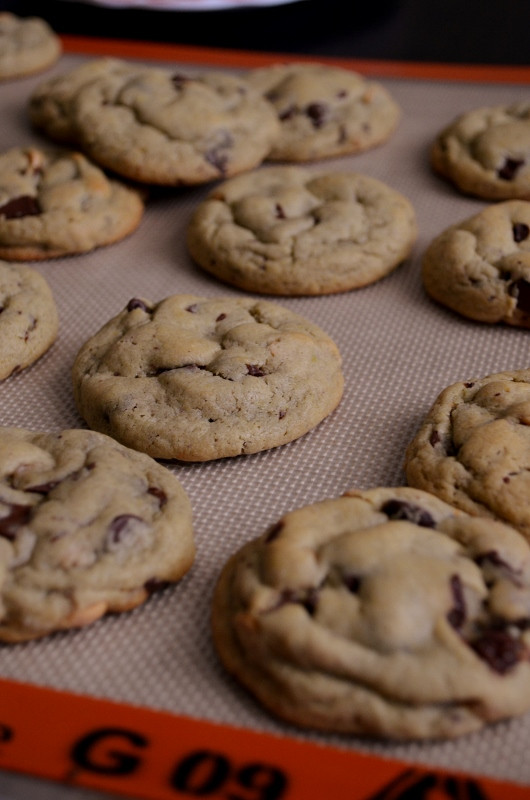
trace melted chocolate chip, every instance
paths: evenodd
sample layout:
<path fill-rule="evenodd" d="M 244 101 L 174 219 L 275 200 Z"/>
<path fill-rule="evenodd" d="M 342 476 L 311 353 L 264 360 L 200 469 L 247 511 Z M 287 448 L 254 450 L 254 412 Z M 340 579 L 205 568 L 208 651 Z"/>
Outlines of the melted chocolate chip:
<path fill-rule="evenodd" d="M 280 410 L 278 416 L 279 419 L 283 419 L 286 415 L 287 411 L 285 410 Z"/>
<path fill-rule="evenodd" d="M 8 219 L 13 219 L 22 217 L 39 215 L 41 213 L 41 209 L 36 198 L 29 195 L 22 195 L 11 200 L 2 206 L 0 208 L 0 215 L 2 215 Z"/>
<path fill-rule="evenodd" d="M 279 521 L 269 529 L 268 533 L 265 535 L 264 542 L 269 543 L 276 540 L 284 526 L 284 521 Z"/>
<path fill-rule="evenodd" d="M 128 303 L 126 307 L 129 312 L 135 309 L 140 309 L 146 312 L 149 310 L 148 307 L 144 301 L 138 298 L 132 298 Z"/>
<path fill-rule="evenodd" d="M 431 434 L 429 438 L 429 442 L 433 447 L 441 441 L 441 438 L 437 430 L 434 430 Z"/>
<path fill-rule="evenodd" d="M 279 219 L 285 219 L 286 217 L 284 210 L 281 204 L 277 203 L 275 206 L 275 217 Z"/>
<path fill-rule="evenodd" d="M 530 233 L 530 228 L 527 224 L 518 222 L 520 223 L 515 223 L 512 227 L 514 242 L 519 243 L 527 239 Z"/>
<path fill-rule="evenodd" d="M 142 521 L 141 518 L 135 515 L 127 514 L 116 516 L 111 522 L 109 527 L 110 539 L 114 544 L 118 544 L 122 540 L 123 536 L 127 532 L 127 528 L 131 520 L 138 521 Z"/>
<path fill-rule="evenodd" d="M 226 318 L 226 314 L 225 313 L 220 313 L 216 319 L 216 322 L 219 322 L 225 319 Z"/>
<path fill-rule="evenodd" d="M 262 368 L 257 365 L 251 364 L 247 364 L 247 373 L 252 376 L 257 377 L 263 377 L 266 373 Z"/>
<path fill-rule="evenodd" d="M 325 104 L 316 102 L 308 105 L 306 109 L 306 113 L 315 128 L 320 128 L 325 123 L 328 111 L 328 106 Z"/>
<path fill-rule="evenodd" d="M 381 509 L 391 520 L 405 520 L 420 526 L 432 528 L 435 527 L 435 522 L 431 515 L 425 510 L 409 502 L 396 499 L 393 499 L 386 502 Z"/>
<path fill-rule="evenodd" d="M 32 514 L 32 507 L 26 505 L 12 504 L 8 506 L 8 513 L 0 519 L 0 535 L 10 541 L 14 541 L 19 528 L 29 522 Z"/>
<path fill-rule="evenodd" d="M 515 159 L 507 157 L 503 165 L 497 172 L 498 177 L 504 180 L 510 181 L 514 178 L 517 172 L 520 168 L 525 163 L 523 159 Z"/>
<path fill-rule="evenodd" d="M 359 591 L 361 583 L 361 579 L 358 575 L 352 574 L 347 574 L 343 576 L 343 580 L 344 584 L 349 591 L 355 594 Z"/>
<path fill-rule="evenodd" d="M 297 114 L 297 109 L 295 105 L 291 105 L 283 111 L 278 114 L 280 121 L 284 121 L 292 118 Z"/>
<path fill-rule="evenodd" d="M 56 487 L 60 483 L 59 479 L 54 481 L 50 481 L 46 483 L 36 485 L 27 487 L 26 491 L 30 492 L 34 492 L 39 494 L 46 495 Z"/>
<path fill-rule="evenodd" d="M 189 306 L 184 309 L 190 313 L 197 313 L 198 309 L 198 304 L 193 304 Z"/>
<path fill-rule="evenodd" d="M 453 606 L 446 616 L 450 624 L 456 629 L 461 628 L 466 619 L 466 609 L 462 583 L 460 577 L 457 575 L 452 575 L 450 581 L 450 587 L 453 600 Z"/>
<path fill-rule="evenodd" d="M 170 582 L 156 578 L 152 578 L 144 583 L 144 587 L 146 591 L 150 594 L 161 591 L 167 588 L 170 584 Z"/>
<path fill-rule="evenodd" d="M 185 83 L 189 82 L 190 78 L 180 73 L 176 73 L 171 76 L 171 81 L 173 85 L 176 89 L 180 90 Z"/>
<path fill-rule="evenodd" d="M 228 131 L 225 131 L 222 136 L 220 141 L 208 150 L 204 156 L 205 160 L 217 169 L 221 175 L 224 175 L 229 161 L 229 154 L 228 150 L 233 146 L 233 139 L 231 135 Z"/>
<path fill-rule="evenodd" d="M 510 288 L 510 294 L 517 299 L 516 300 L 517 308 L 526 313 L 530 313 L 530 283 L 523 278 L 520 278 L 512 284 Z"/>
<path fill-rule="evenodd" d="M 500 674 L 504 674 L 514 667 L 523 657 L 525 649 L 521 641 L 512 637 L 505 631 L 501 629 L 491 629 L 486 631 L 478 638 L 470 643 L 470 645 L 480 658 L 487 662 L 492 669 Z"/>
<path fill-rule="evenodd" d="M 153 486 L 148 488 L 147 493 L 157 498 L 159 502 L 159 507 L 162 508 L 166 504 L 168 499 L 166 494 L 163 490 L 158 487 Z"/>

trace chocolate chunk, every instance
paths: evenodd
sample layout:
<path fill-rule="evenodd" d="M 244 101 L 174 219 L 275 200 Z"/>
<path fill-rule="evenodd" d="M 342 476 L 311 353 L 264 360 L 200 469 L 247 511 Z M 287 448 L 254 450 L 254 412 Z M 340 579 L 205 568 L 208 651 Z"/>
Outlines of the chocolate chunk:
<path fill-rule="evenodd" d="M 40 215 L 41 209 L 36 198 L 29 195 L 22 195 L 11 200 L 2 206 L 0 208 L 0 214 L 9 219 L 22 218 L 20 217 Z"/>
<path fill-rule="evenodd" d="M 196 313 L 198 310 L 198 304 L 193 304 L 189 306 L 184 309 L 190 313 Z"/>
<path fill-rule="evenodd" d="M 486 631 L 478 638 L 470 643 L 470 645 L 480 658 L 487 662 L 492 669 L 500 674 L 504 674 L 514 667 L 523 657 L 525 649 L 521 641 L 512 637 L 505 631 L 501 629 L 491 629 Z"/>
<path fill-rule="evenodd" d="M 225 174 L 227 165 L 229 161 L 229 150 L 233 145 L 233 139 L 231 135 L 228 131 L 222 131 L 219 142 L 206 151 L 204 156 L 205 160 L 217 169 L 221 175 Z"/>
<path fill-rule="evenodd" d="M 170 582 L 156 578 L 152 578 L 144 583 L 144 587 L 146 591 L 150 594 L 161 591 L 168 587 L 170 584 Z"/>
<path fill-rule="evenodd" d="M 115 544 L 119 543 L 127 533 L 127 529 L 132 521 L 138 521 L 142 522 L 141 518 L 135 515 L 127 514 L 116 516 L 111 522 L 109 527 L 110 539 L 114 545 Z"/>
<path fill-rule="evenodd" d="M 325 123 L 328 112 L 328 107 L 326 104 L 317 102 L 311 104 L 307 106 L 306 111 L 307 116 L 310 118 L 312 123 L 315 128 L 319 128 Z"/>
<path fill-rule="evenodd" d="M 517 243 L 524 241 L 529 236 L 530 232 L 530 227 L 524 223 L 514 223 L 512 227 L 514 241 Z"/>
<path fill-rule="evenodd" d="M 275 217 L 279 219 L 285 219 L 286 217 L 283 207 L 278 203 L 275 206 Z"/>
<path fill-rule="evenodd" d="M 168 499 L 166 494 L 163 490 L 158 487 L 153 486 L 148 488 L 147 493 L 157 498 L 159 502 L 159 507 L 162 508 L 166 504 Z"/>
<path fill-rule="evenodd" d="M 190 78 L 180 73 L 176 73 L 171 76 L 171 81 L 173 85 L 177 90 L 181 90 L 185 83 L 189 82 Z"/>
<path fill-rule="evenodd" d="M 395 499 L 386 502 L 381 509 L 391 520 L 404 520 L 409 521 L 419 526 L 432 528 L 435 527 L 435 521 L 427 511 L 406 501 Z"/>
<path fill-rule="evenodd" d="M 226 318 L 226 314 L 225 313 L 220 313 L 216 319 L 216 322 L 219 322 L 225 319 Z"/>
<path fill-rule="evenodd" d="M 268 533 L 265 535 L 264 542 L 269 543 L 275 540 L 279 535 L 284 526 L 284 521 L 279 521 L 269 529 Z"/>
<path fill-rule="evenodd" d="M 511 296 L 515 297 L 516 299 L 517 308 L 526 313 L 530 313 L 530 283 L 523 278 L 520 278 L 512 284 L 509 291 Z"/>
<path fill-rule="evenodd" d="M 262 368 L 257 365 L 251 364 L 247 364 L 247 373 L 252 376 L 257 377 L 263 377 L 266 373 Z"/>
<path fill-rule="evenodd" d="M 8 513 L 0 519 L 0 535 L 10 541 L 14 541 L 19 528 L 28 523 L 32 515 L 32 506 L 17 504 L 12 504 L 8 506 Z"/>
<path fill-rule="evenodd" d="M 433 447 L 441 441 L 441 438 L 437 430 L 434 430 L 431 434 L 429 438 L 430 443 Z"/>
<path fill-rule="evenodd" d="M 450 578 L 450 587 L 453 599 L 453 606 L 446 616 L 450 624 L 456 629 L 461 628 L 466 619 L 466 609 L 462 583 L 460 577 L 455 574 Z"/>
<path fill-rule="evenodd" d="M 295 105 L 291 105 L 283 111 L 278 114 L 280 121 L 284 121 L 292 118 L 297 114 L 297 109 Z"/>
<path fill-rule="evenodd" d="M 523 159 L 515 159 L 507 157 L 503 165 L 497 172 L 499 178 L 509 181 L 513 179 L 520 168 L 525 163 Z"/>
<path fill-rule="evenodd" d="M 131 311 L 138 308 L 146 312 L 149 311 L 148 307 L 144 301 L 138 298 L 132 298 L 127 305 L 127 311 Z"/>
<path fill-rule="evenodd" d="M 361 583 L 361 579 L 358 575 L 352 574 L 347 574 L 343 576 L 343 580 L 344 584 L 350 592 L 355 594 L 359 591 Z"/>

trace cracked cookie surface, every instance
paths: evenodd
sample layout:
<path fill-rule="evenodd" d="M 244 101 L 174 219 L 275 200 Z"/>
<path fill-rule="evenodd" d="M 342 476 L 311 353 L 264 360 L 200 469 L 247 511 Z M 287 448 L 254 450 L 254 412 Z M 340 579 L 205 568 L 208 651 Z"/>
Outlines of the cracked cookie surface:
<path fill-rule="evenodd" d="M 212 626 L 214 642 L 222 663 L 269 711 L 300 726 L 338 732 L 403 739 L 449 738 L 474 731 L 495 720 L 521 714 L 530 708 L 530 678 L 528 622 L 530 614 L 530 546 L 516 530 L 493 520 L 468 516 L 425 492 L 408 488 L 383 488 L 354 492 L 289 512 L 260 537 L 247 543 L 227 561 L 219 577 L 212 602 Z"/>
<path fill-rule="evenodd" d="M 277 295 L 319 295 L 356 289 L 382 278 L 394 269 L 410 254 L 417 235 L 415 212 L 407 198 L 380 181 L 357 173 L 319 173 L 296 165 L 264 167 L 250 174 L 238 176 L 217 186 L 195 210 L 188 225 L 187 244 L 190 254 L 199 265 L 222 280 L 246 290 Z"/>
<path fill-rule="evenodd" d="M 395 130 L 400 117 L 400 109 L 388 91 L 378 82 L 370 81 L 353 71 L 321 64 L 306 63 L 282 64 L 252 70 L 246 75 L 250 85 L 260 91 L 274 106 L 281 124 L 281 134 L 268 156 L 269 160 L 303 162 L 360 152 L 385 142 Z"/>
<path fill-rule="evenodd" d="M 28 148 L 13 148 L 0 155 L 0 258 L 16 261 L 39 260 L 87 252 L 97 247 L 117 242 L 134 231 L 140 223 L 144 208 L 142 199 L 137 191 L 108 178 L 101 169 L 89 161 L 83 154 L 72 151 L 46 151 L 32 147 Z"/>
<path fill-rule="evenodd" d="M 98 78 L 82 86 L 70 104 L 76 140 L 80 148 L 98 163 L 129 179 L 160 185 L 194 185 L 223 178 L 253 168 L 262 162 L 279 134 L 279 124 L 273 107 L 241 78 L 220 72 L 191 76 L 155 68 L 137 67 Z"/>
<path fill-rule="evenodd" d="M 523 199 L 530 200 L 530 102 L 520 102 L 515 104 L 474 109 L 459 116 L 438 134 L 432 146 L 430 157 L 434 170 L 454 184 L 461 192 L 490 200 Z"/>
<path fill-rule="evenodd" d="M 166 468 L 144 455 L 123 447 L 112 439 L 91 431 L 71 429 L 52 434 L 16 428 L 0 428 L 0 640 L 10 642 L 25 641 L 58 631 L 88 625 L 107 613 L 127 611 L 143 603 L 152 592 L 180 579 L 191 566 L 195 552 L 189 499 L 177 478 Z"/>
<path fill-rule="evenodd" d="M 33 126 L 41 131 L 55 141 L 64 144 L 75 145 L 77 140 L 72 108 L 78 94 L 82 89 L 96 79 L 115 75 L 124 76 L 132 74 L 135 68 L 131 63 L 114 58 L 102 58 L 89 60 L 70 70 L 41 82 L 30 95 L 28 105 L 29 118 Z"/>
<path fill-rule="evenodd" d="M 487 208 L 470 218 L 449 228 L 433 240 L 423 256 L 422 277 L 426 291 L 434 299 L 464 316 L 481 322 L 496 323 L 500 322 L 526 328 L 530 327 L 530 202 L 515 200 L 501 202 Z"/>
<path fill-rule="evenodd" d="M 407 480 L 410 485 L 429 491 L 471 514 L 494 517 L 513 526 L 530 540 L 530 391 L 530 369 L 492 374 L 488 376 L 455 383 L 440 393 L 406 452 L 405 467 Z"/>
<path fill-rule="evenodd" d="M 59 38 L 45 20 L 38 17 L 20 17 L 9 12 L 5 11 L 0 13 L 0 80 L 4 80 L 21 77 L 46 69 L 56 62 L 62 53 L 62 46 Z"/>
<path fill-rule="evenodd" d="M 284 444 L 308 432 L 332 412 L 342 398 L 343 380 L 340 354 L 334 342 L 317 326 L 278 304 L 244 298 L 204 298 L 191 295 L 173 295 L 155 304 L 140 298 L 132 299 L 126 307 L 83 345 L 73 366 L 74 395 L 78 410 L 90 427 L 115 437 L 119 441 L 157 458 L 202 461 L 257 452 Z"/>
<path fill-rule="evenodd" d="M 13 265 L 0 260 L 0 340 L 2 344 L 0 351 L 0 380 L 19 372 L 37 361 L 50 347 L 56 339 L 59 324 L 56 304 L 51 290 L 46 280 L 38 271 L 24 264 Z"/>

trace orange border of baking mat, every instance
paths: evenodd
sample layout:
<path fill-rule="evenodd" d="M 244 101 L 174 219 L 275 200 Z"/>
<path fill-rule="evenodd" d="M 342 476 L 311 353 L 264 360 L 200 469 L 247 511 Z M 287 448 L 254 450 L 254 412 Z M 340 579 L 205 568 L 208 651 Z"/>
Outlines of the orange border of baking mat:
<path fill-rule="evenodd" d="M 0 768 L 74 785 L 147 800 L 172 800 L 199 796 L 214 800 L 386 800 L 402 797 L 473 798 L 480 800 L 530 800 L 530 786 L 456 773 L 249 730 L 72 693 L 0 678 Z M 200 63 L 233 68 L 261 66 L 277 61 L 314 60 L 350 67 L 362 73 L 430 80 L 530 83 L 530 68 L 352 60 L 238 51 L 69 36 L 61 36 L 65 52 L 103 56 Z"/>
<path fill-rule="evenodd" d="M 102 56 L 109 55 L 117 57 L 205 64 L 227 68 L 253 68 L 281 61 L 313 61 L 350 68 L 364 74 L 427 80 L 451 80 L 477 82 L 530 84 L 530 67 L 520 66 L 457 64 L 408 62 L 316 56 L 293 54 L 235 50 L 148 42 L 61 35 L 65 52 Z"/>
<path fill-rule="evenodd" d="M 72 786 L 81 786 L 146 800 L 174 800 L 201 796 L 211 800 L 374 800 L 397 800 L 401 797 L 433 798 L 474 798 L 480 800 L 529 800 L 530 787 L 512 783 L 417 765 L 286 737 L 194 719 L 156 710 L 0 679 L 0 768 L 28 773 Z"/>

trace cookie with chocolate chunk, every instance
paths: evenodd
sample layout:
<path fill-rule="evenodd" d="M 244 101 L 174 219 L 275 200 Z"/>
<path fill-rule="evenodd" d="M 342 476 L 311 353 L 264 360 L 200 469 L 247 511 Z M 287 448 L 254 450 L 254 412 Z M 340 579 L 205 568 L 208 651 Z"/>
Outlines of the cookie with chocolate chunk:
<path fill-rule="evenodd" d="M 0 258 L 14 261 L 39 260 L 87 252 L 97 247 L 117 242 L 134 231 L 140 223 L 144 208 L 142 199 L 137 191 L 107 177 L 104 172 L 80 153 L 72 151 L 46 151 L 32 147 L 11 149 L 0 155 Z"/>
<path fill-rule="evenodd" d="M 399 107 L 387 89 L 379 82 L 368 80 L 359 74 L 347 69 L 316 63 L 277 64 L 249 71 L 247 77 L 251 86 L 258 90 L 275 108 L 281 124 L 281 135 L 274 144 L 268 158 L 277 161 L 305 162 L 360 152 L 385 142 L 395 130 L 401 114 Z"/>
<path fill-rule="evenodd" d="M 121 446 L 111 438 L 86 430 L 67 430 L 57 433 L 34 432 L 18 428 L 0 428 L 0 641 L 11 642 L 29 640 L 61 630 L 86 626 L 109 612 L 123 612 L 142 604 L 153 591 L 180 579 L 192 565 L 194 548 L 190 502 L 178 479 L 166 468 L 146 456 Z"/>
<path fill-rule="evenodd" d="M 19 372 L 34 363 L 48 350 L 55 340 L 58 332 L 58 315 L 55 301 L 51 290 L 45 278 L 33 268 L 22 264 L 14 265 L 0 261 L 0 364 L 0 380 Z"/>
<path fill-rule="evenodd" d="M 58 59 L 62 52 L 62 45 L 60 39 L 44 19 L 35 16 L 27 17 L 20 17 L 12 13 L 5 11 L 0 13 L 0 80 L 4 80 L 22 77 L 51 67 Z"/>
<path fill-rule="evenodd" d="M 302 727 L 400 740 L 456 737 L 477 730 L 494 721 L 522 714 L 530 709 L 529 615 L 530 577 L 530 545 L 516 530 L 491 519 L 469 516 L 425 492 L 409 488 L 380 488 L 367 491 L 356 491 L 289 512 L 258 538 L 248 542 L 226 562 L 216 585 L 212 607 L 213 639 L 221 661 L 229 672 L 273 714 Z"/>
<path fill-rule="evenodd" d="M 422 265 L 422 278 L 426 290 L 433 299 L 464 316 L 474 320 L 490 323 L 503 323 L 526 328 L 530 327 L 530 201 L 512 200 L 500 202 L 481 211 L 467 220 L 452 226 L 435 238 L 424 253 Z"/>
<path fill-rule="evenodd" d="M 373 178 L 355 173 L 317 173 L 298 165 L 269 167 L 233 178 L 216 187 L 194 212 L 187 229 L 187 243 L 190 254 L 201 267 L 224 281 L 249 291 L 279 295 L 320 295 L 356 289 L 380 279 L 392 271 L 410 254 L 417 235 L 415 212 L 409 200 L 392 188 Z"/>
<path fill-rule="evenodd" d="M 74 396 L 79 412 L 90 427 L 115 437 L 120 442 L 157 458 L 202 461 L 253 453 L 288 443 L 308 432 L 334 410 L 343 395 L 343 379 L 340 354 L 334 342 L 324 331 L 301 316 L 277 304 L 246 298 L 206 298 L 189 295 L 174 295 L 155 303 L 137 297 L 84 344 L 73 365 Z"/>
<path fill-rule="evenodd" d="M 405 464 L 407 481 L 411 485 L 431 492 L 471 514 L 491 517 L 509 524 L 530 540 L 530 427 L 530 369 L 497 373 L 452 384 L 440 393 L 407 450 Z"/>
<path fill-rule="evenodd" d="M 70 105 L 76 140 L 80 148 L 99 164 L 127 178 L 144 183 L 175 186 L 199 184 L 223 178 L 253 168 L 262 162 L 279 134 L 279 123 L 272 105 L 239 76 L 212 71 L 202 75 L 190 76 L 161 69 L 137 66 L 134 70 L 114 71 L 84 85 Z"/>
<path fill-rule="evenodd" d="M 519 102 L 509 105 L 477 108 L 460 115 L 438 134 L 432 146 L 430 156 L 433 169 L 451 182 L 463 193 L 489 200 L 523 199 L 530 200 L 530 102 Z"/>

